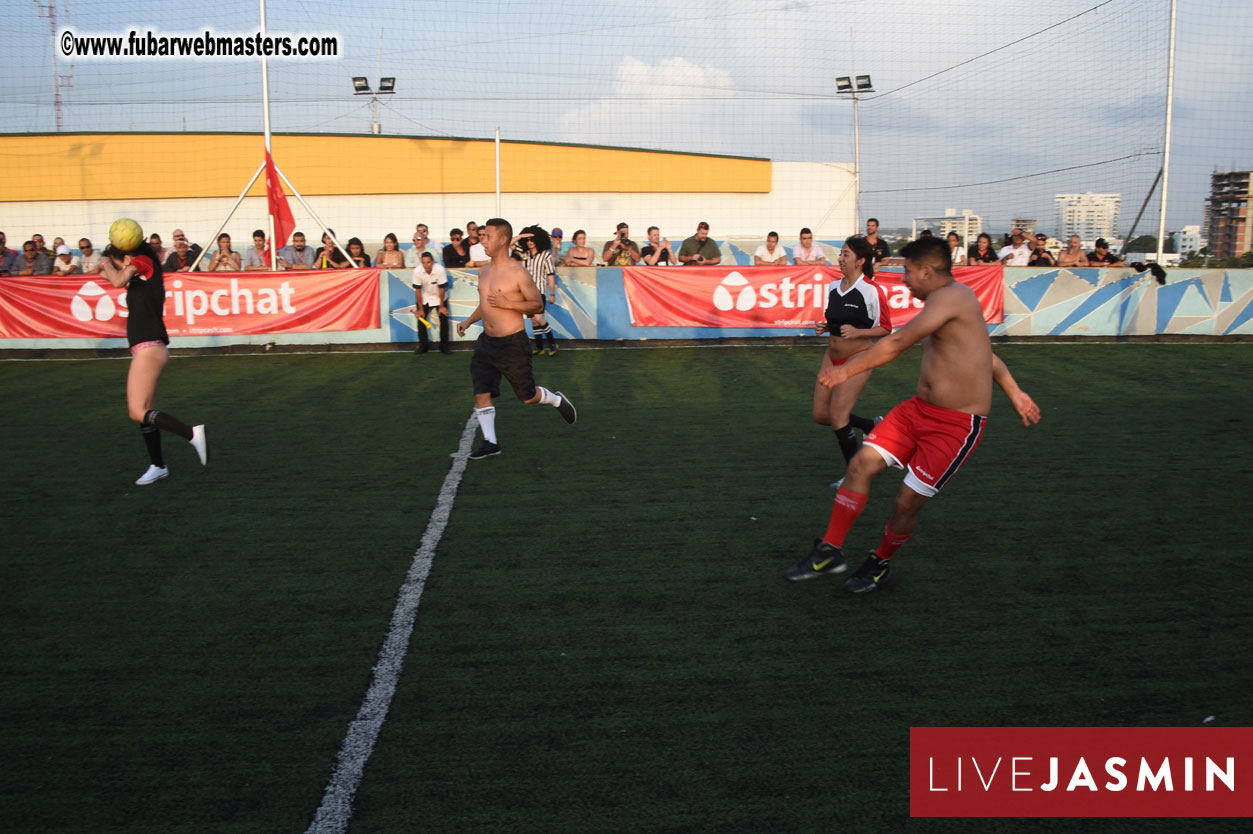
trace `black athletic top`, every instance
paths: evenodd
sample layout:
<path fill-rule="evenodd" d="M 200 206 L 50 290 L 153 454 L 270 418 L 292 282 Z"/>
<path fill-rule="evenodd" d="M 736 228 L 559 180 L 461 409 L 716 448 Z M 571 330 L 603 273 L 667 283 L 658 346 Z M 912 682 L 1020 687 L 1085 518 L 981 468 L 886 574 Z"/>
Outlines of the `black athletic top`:
<path fill-rule="evenodd" d="M 990 247 L 983 252 L 979 251 L 977 245 L 968 247 L 967 258 L 969 263 L 995 263 L 999 262 L 996 251 Z"/>
<path fill-rule="evenodd" d="M 169 339 L 163 320 L 163 307 L 165 292 L 161 267 L 145 254 L 132 257 L 131 265 L 136 267 L 137 273 L 128 282 L 126 295 L 128 311 L 127 328 L 128 343 L 132 347 L 143 342 L 158 341 L 168 345 Z"/>
<path fill-rule="evenodd" d="M 825 313 L 829 334 L 838 335 L 840 326 L 847 324 L 860 329 L 866 329 L 879 326 L 891 331 L 892 327 L 887 299 L 882 287 L 866 280 L 864 276 L 859 278 L 851 289 L 845 294 L 840 293 L 840 281 L 835 281 L 830 291 Z"/>

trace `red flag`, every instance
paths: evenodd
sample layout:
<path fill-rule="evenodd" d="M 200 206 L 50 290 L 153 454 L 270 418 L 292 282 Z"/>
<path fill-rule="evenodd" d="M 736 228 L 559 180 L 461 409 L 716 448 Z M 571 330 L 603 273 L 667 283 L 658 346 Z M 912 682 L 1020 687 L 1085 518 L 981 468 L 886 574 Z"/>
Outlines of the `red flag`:
<path fill-rule="evenodd" d="M 269 213 L 274 219 L 274 235 L 276 248 L 281 249 L 286 245 L 289 235 L 295 230 L 295 222 L 270 152 L 266 150 L 266 185 Z"/>

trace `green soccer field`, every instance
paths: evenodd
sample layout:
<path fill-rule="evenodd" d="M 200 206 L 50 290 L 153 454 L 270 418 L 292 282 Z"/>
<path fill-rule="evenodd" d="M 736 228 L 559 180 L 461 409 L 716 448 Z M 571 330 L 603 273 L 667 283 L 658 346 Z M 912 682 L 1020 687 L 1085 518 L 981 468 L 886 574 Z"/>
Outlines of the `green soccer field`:
<path fill-rule="evenodd" d="M 823 532 L 843 463 L 832 435 L 808 418 L 821 344 L 572 350 L 536 360 L 538 382 L 572 397 L 580 420 L 568 428 L 553 409 L 499 401 L 501 456 L 468 464 L 427 582 L 398 687 L 354 800 L 349 832 L 1067 832 L 1244 831 L 1239 820 L 909 820 L 909 726 L 1180 726 L 1253 724 L 1253 572 L 1246 532 L 1253 473 L 1253 349 L 1244 344 L 998 345 L 997 351 L 1044 412 L 1039 426 L 1024 428 L 999 390 L 981 448 L 923 514 L 918 534 L 898 553 L 889 585 L 865 598 L 844 594 L 837 579 L 791 584 L 780 575 Z M 167 481 L 134 487 L 147 462 L 139 432 L 125 417 L 125 360 L 0 362 L 0 424 L 4 425 L 0 687 L 0 830 L 8 832 L 302 832 L 309 826 L 367 689 L 395 604 L 471 411 L 467 352 L 183 357 L 169 364 L 157 406 L 208 429 L 213 459 L 202 469 L 187 444 L 166 434 Z M 914 392 L 918 349 L 873 374 L 857 412 L 879 415 Z M 882 474 L 846 546 L 854 567 L 878 540 L 901 474 Z"/>

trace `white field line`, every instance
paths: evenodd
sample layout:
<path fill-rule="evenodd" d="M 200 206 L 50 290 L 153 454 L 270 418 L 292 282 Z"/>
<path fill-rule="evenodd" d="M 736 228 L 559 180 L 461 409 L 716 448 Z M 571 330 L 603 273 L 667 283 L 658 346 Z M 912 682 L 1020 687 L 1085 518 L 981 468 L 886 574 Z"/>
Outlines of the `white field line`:
<path fill-rule="evenodd" d="M 636 340 L 647 344 L 628 342 L 589 346 L 568 346 L 563 342 L 560 350 L 569 352 L 588 351 L 719 349 L 754 347 L 771 348 L 810 347 L 816 350 L 827 345 L 826 341 L 817 336 L 812 343 L 782 343 L 700 344 L 670 345 L 661 340 Z M 1102 345 L 1169 345 L 1176 347 L 1187 345 L 1248 344 L 1242 341 L 1202 341 L 1170 342 L 1138 342 L 1116 341 L 1114 337 L 1092 337 L 1091 341 L 1047 341 L 1039 340 L 1023 341 L 1009 340 L 993 343 L 993 347 L 1013 345 L 1018 346 L 1034 345 L 1047 346 L 1073 345 L 1077 346 Z M 283 351 L 279 353 L 243 353 L 170 355 L 171 360 L 268 356 L 305 356 L 312 355 L 337 356 L 405 354 L 405 350 L 319 351 Z M 71 357 L 9 358 L 0 356 L 0 362 L 57 362 L 130 361 L 130 355 L 121 354 L 117 356 L 97 357 Z"/>
<path fill-rule="evenodd" d="M 456 492 L 464 474 L 470 449 L 478 424 L 477 416 L 472 413 L 462 433 L 457 453 L 442 486 L 435 506 L 398 597 L 378 660 L 372 671 L 372 680 L 356 718 L 350 724 L 321 803 L 306 834 L 341 834 L 346 830 L 352 814 L 352 803 L 393 698 L 410 641 L 424 585 L 430 573 L 436 549 L 449 521 Z"/>

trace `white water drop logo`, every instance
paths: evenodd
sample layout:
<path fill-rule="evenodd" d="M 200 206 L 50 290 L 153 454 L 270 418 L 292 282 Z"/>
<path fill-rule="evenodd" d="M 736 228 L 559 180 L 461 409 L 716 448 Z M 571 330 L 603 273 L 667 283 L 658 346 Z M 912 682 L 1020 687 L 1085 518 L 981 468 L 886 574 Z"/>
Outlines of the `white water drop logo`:
<path fill-rule="evenodd" d="M 71 301 L 71 312 L 78 321 L 86 323 L 94 320 L 103 322 L 111 320 L 116 314 L 117 310 L 115 302 L 98 283 L 86 282 Z M 94 305 L 89 299 L 100 298 Z"/>
<path fill-rule="evenodd" d="M 754 308 L 757 303 L 757 293 L 746 278 L 738 272 L 732 272 L 726 276 L 715 290 L 713 296 L 714 306 L 721 311 L 729 311 L 734 308 L 739 311 L 746 311 Z M 739 293 L 733 297 L 731 287 L 739 287 Z"/>

